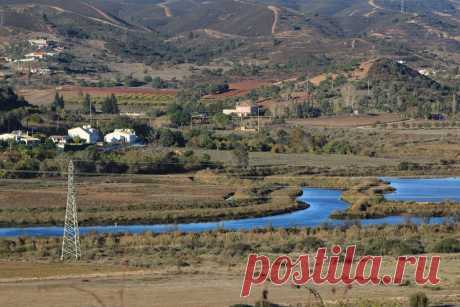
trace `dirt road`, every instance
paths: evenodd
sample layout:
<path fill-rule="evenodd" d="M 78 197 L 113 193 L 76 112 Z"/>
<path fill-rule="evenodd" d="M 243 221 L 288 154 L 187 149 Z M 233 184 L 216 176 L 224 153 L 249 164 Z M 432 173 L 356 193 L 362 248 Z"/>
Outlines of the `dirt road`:
<path fill-rule="evenodd" d="M 165 16 L 169 18 L 174 16 L 173 15 L 171 10 L 168 6 L 167 7 L 165 3 L 162 3 L 157 5 L 164 9 Z"/>
<path fill-rule="evenodd" d="M 279 8 L 271 5 L 267 7 L 273 12 L 274 18 L 271 31 L 272 34 L 275 34 L 277 29 L 277 25 L 279 20 Z"/>
<path fill-rule="evenodd" d="M 12 307 L 27 306 L 46 307 L 91 306 L 169 307 L 173 307 L 181 305 L 214 307 L 229 306 L 233 304 L 254 304 L 261 296 L 262 289 L 266 288 L 269 292 L 269 299 L 279 304 L 293 304 L 304 303 L 311 298 L 305 289 L 295 289 L 289 285 L 278 287 L 267 285 L 263 287 L 258 286 L 253 289 L 251 296 L 247 299 L 240 298 L 242 276 L 236 273 L 190 272 L 182 274 L 177 271 L 168 273 L 152 273 L 146 272 L 136 277 L 128 274 L 124 277 L 116 276 L 105 278 L 86 278 L 82 277 L 64 280 L 55 280 L 3 283 L 0 287 L 0 305 Z M 368 286 L 356 287 L 346 290 L 341 286 L 316 287 L 326 302 L 330 304 L 339 301 L 362 298 L 369 298 L 370 291 L 374 300 L 391 298 L 396 301 L 406 301 L 410 294 L 420 290 L 416 287 L 402 287 L 396 286 L 378 287 Z M 440 302 L 459 302 L 460 294 L 455 294 L 456 290 L 443 287 L 440 291 L 425 290 L 433 303 Z M 454 270 L 453 275 L 458 271 Z"/>

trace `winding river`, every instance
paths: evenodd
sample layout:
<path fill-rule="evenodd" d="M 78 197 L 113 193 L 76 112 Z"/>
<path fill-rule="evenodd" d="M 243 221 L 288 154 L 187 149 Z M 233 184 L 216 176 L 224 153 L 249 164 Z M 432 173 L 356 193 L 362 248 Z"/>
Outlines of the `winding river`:
<path fill-rule="evenodd" d="M 103 226 L 81 227 L 79 232 L 83 235 L 90 233 L 135 233 L 152 232 L 161 233 L 174 231 L 191 232 L 201 232 L 219 229 L 236 230 L 246 230 L 269 227 L 278 228 L 305 227 L 313 227 L 323 225 L 339 226 L 348 222 L 329 219 L 331 212 L 346 209 L 348 205 L 340 199 L 341 191 L 332 189 L 304 188 L 299 200 L 311 204 L 308 209 L 281 215 L 258 218 L 252 218 L 219 222 L 197 223 L 170 225 L 140 225 L 118 226 Z M 440 202 L 447 199 L 460 202 L 460 178 L 415 179 L 383 178 L 388 181 L 396 188 L 396 192 L 386 195 L 388 200 L 427 202 Z M 62 227 L 31 227 L 29 228 L 0 228 L 0 237 L 37 236 L 62 236 Z M 394 224 L 406 223 L 409 219 L 412 223 L 429 223 L 434 224 L 443 222 L 445 218 L 432 218 L 428 220 L 419 218 L 412 218 L 397 216 L 375 219 L 366 219 L 355 221 L 363 225 Z"/>

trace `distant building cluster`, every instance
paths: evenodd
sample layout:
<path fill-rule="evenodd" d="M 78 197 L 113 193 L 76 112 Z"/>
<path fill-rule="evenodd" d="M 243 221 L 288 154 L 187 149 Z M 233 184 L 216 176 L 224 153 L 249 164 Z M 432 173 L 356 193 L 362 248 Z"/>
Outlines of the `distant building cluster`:
<path fill-rule="evenodd" d="M 23 58 L 14 60 L 7 58 L 8 62 L 14 62 L 16 70 L 22 73 L 28 73 L 42 75 L 48 75 L 52 73 L 50 69 L 40 64 L 48 58 L 53 57 L 60 53 L 64 51 L 63 47 L 59 46 L 57 42 L 42 38 L 41 38 L 27 40 L 30 46 L 36 49 L 35 51 L 27 54 Z"/>
<path fill-rule="evenodd" d="M 67 135 L 53 135 L 49 137 L 49 140 L 54 143 L 57 147 L 62 148 L 69 144 L 97 144 L 101 139 L 101 135 L 98 130 L 88 125 L 83 125 L 85 126 L 69 129 Z M 103 139 L 106 144 L 135 144 L 138 140 L 135 131 L 131 129 L 115 129 L 114 131 L 105 135 Z M 35 145 L 41 143 L 40 139 L 29 135 L 28 132 L 18 131 L 13 131 L 9 133 L 0 134 L 0 142 L 11 142 L 29 145 Z"/>
<path fill-rule="evenodd" d="M 12 132 L 0 135 L 0 141 L 7 142 L 21 143 L 29 145 L 37 144 L 40 143 L 40 139 L 30 136 L 27 132 L 17 131 L 12 131 Z"/>

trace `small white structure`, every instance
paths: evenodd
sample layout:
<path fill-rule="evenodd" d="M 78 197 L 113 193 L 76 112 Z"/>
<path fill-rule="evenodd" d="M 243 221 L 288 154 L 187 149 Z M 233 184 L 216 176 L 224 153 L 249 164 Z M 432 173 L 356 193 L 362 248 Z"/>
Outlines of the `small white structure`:
<path fill-rule="evenodd" d="M 223 110 L 223 114 L 228 115 L 236 115 L 240 117 L 245 117 L 258 114 L 257 113 L 258 108 L 257 106 L 247 105 L 240 105 L 233 109 L 225 109 Z"/>
<path fill-rule="evenodd" d="M 12 132 L 0 135 L 0 141 L 8 142 L 23 143 L 27 145 L 39 144 L 40 143 L 40 139 L 33 137 L 29 136 L 28 133 L 25 133 L 21 131 L 12 131 Z"/>
<path fill-rule="evenodd" d="M 28 54 L 27 55 L 26 53 L 25 58 L 31 58 L 36 60 L 38 59 L 42 59 L 47 55 L 43 52 L 33 52 Z"/>
<path fill-rule="evenodd" d="M 99 132 L 95 129 L 93 128 L 89 125 L 84 125 L 86 126 L 73 128 L 68 130 L 68 136 L 73 139 L 78 138 L 84 141 L 88 144 L 96 144 L 99 138 Z"/>
<path fill-rule="evenodd" d="M 69 140 L 69 136 L 53 135 L 55 136 L 50 136 L 49 138 L 53 143 L 58 144 L 67 144 Z"/>
<path fill-rule="evenodd" d="M 421 69 L 418 71 L 421 75 L 428 76 L 432 76 L 436 75 L 436 72 L 432 69 Z"/>
<path fill-rule="evenodd" d="M 113 143 L 117 143 L 132 144 L 136 142 L 137 141 L 137 137 L 135 133 L 132 129 L 116 129 L 111 133 L 105 135 L 104 140 L 105 142 L 110 144 Z"/>
<path fill-rule="evenodd" d="M 40 49 L 48 47 L 48 41 L 45 39 L 31 39 L 28 41 L 30 45 L 40 48 Z"/>

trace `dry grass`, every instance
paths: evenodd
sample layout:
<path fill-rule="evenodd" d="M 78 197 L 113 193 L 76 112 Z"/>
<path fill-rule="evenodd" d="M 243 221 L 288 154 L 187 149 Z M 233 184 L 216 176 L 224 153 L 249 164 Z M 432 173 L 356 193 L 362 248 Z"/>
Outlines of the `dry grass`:
<path fill-rule="evenodd" d="M 135 268 L 123 266 L 90 264 L 74 263 L 66 263 L 58 262 L 54 263 L 44 262 L 19 262 L 0 260 L 0 282 L 5 281 L 28 279 L 67 278 L 72 277 L 97 275 L 98 276 L 106 274 L 117 273 L 128 271 L 135 271 Z"/>
<path fill-rule="evenodd" d="M 360 115 L 356 116 L 350 115 L 344 115 L 327 117 L 323 117 L 311 119 L 306 119 L 292 120 L 287 123 L 294 125 L 299 125 L 305 127 L 316 127 L 339 128 L 349 128 L 366 126 L 370 126 L 381 123 L 389 123 L 394 122 L 401 121 L 401 117 L 400 114 L 392 113 L 383 113 L 375 115 Z"/>
<path fill-rule="evenodd" d="M 78 178 L 77 192 L 78 196 L 79 218 L 82 225 L 168 224 L 189 222 L 212 221 L 280 214 L 305 208 L 295 202 L 288 189 L 271 197 L 271 193 L 277 190 L 247 181 L 225 180 L 225 176 L 211 183 L 203 173 L 196 178 L 185 176 L 134 176 Z M 64 215 L 67 191 L 64 179 L 44 180 L 0 180 L 0 224 L 9 226 L 52 225 L 62 224 Z M 225 200 L 235 192 L 242 197 L 229 201 Z"/>
<path fill-rule="evenodd" d="M 271 300 L 277 303 L 295 304 L 309 300 L 305 290 L 295 289 L 289 285 L 274 287 L 268 284 L 256 287 L 250 299 L 239 298 L 246 255 L 251 252 L 273 256 L 285 253 L 295 257 L 302 253 L 312 253 L 316 248 L 314 244 L 322 246 L 357 244 L 360 251 L 369 247 L 369 242 L 375 239 L 404 241 L 413 238 L 421 241 L 429 253 L 433 244 L 447 237 L 458 237 L 460 228 L 456 225 L 406 226 L 363 227 L 353 226 L 339 230 L 323 228 L 290 230 L 264 230 L 241 232 L 218 231 L 207 233 L 184 233 L 124 235 L 89 235 L 82 238 L 83 265 L 56 264 L 60 245 L 60 238 L 1 239 L 2 257 L 24 262 L 0 262 L 0 276 L 9 280 L 3 280 L 0 287 L 0 306 L 7 306 L 109 306 L 176 306 L 181 303 L 190 306 L 229 306 L 236 303 L 254 303 L 260 296 L 262 290 L 268 287 Z M 357 306 L 360 300 L 367 298 L 377 302 L 398 303 L 405 307 L 410 294 L 420 291 L 425 292 L 433 304 L 460 303 L 460 277 L 459 254 L 444 254 L 439 275 L 443 283 L 437 287 L 417 287 L 413 282 L 405 286 L 355 286 L 347 290 L 340 286 L 323 286 L 317 288 L 330 307 L 341 301 L 348 302 L 350 306 Z M 382 273 L 392 272 L 398 251 L 387 250 Z M 338 179 L 324 178 L 323 185 L 339 184 Z M 31 280 L 18 282 L 22 277 L 47 279 L 38 281 Z M 413 279 L 412 270 L 407 270 L 406 278 Z M 127 263 L 128 269 L 115 264 Z M 139 274 L 130 270 L 142 270 Z"/>

